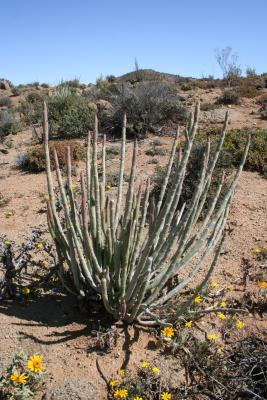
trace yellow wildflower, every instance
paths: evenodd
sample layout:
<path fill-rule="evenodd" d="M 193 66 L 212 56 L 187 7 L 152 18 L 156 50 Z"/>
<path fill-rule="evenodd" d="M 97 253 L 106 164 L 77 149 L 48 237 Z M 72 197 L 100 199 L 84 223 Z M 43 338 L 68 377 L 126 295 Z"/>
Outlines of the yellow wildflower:
<path fill-rule="evenodd" d="M 126 399 L 128 395 L 128 390 L 126 389 L 119 389 L 115 391 L 114 396 L 115 398 L 122 399 Z"/>
<path fill-rule="evenodd" d="M 202 296 L 201 295 L 197 295 L 194 299 L 194 302 L 197 303 L 201 303 L 202 299 Z"/>
<path fill-rule="evenodd" d="M 239 329 L 243 329 L 244 327 L 244 322 L 242 320 L 238 320 L 236 323 L 236 328 Z"/>
<path fill-rule="evenodd" d="M 14 215 L 15 213 L 15 211 L 13 210 L 9 210 L 4 213 L 6 218 L 8 218 Z"/>
<path fill-rule="evenodd" d="M 23 293 L 26 297 L 27 296 L 30 294 L 30 289 L 28 287 L 24 287 L 23 289 Z"/>
<path fill-rule="evenodd" d="M 227 306 L 227 302 L 225 301 L 221 301 L 219 305 L 221 308 L 226 308 Z"/>
<path fill-rule="evenodd" d="M 37 243 L 36 247 L 39 249 L 43 249 L 43 247 L 44 247 L 42 242 L 38 242 L 40 243 Z"/>
<path fill-rule="evenodd" d="M 111 184 L 107 184 L 106 186 L 106 190 L 108 190 L 112 189 L 112 185 Z"/>
<path fill-rule="evenodd" d="M 3 244 L 4 242 L 4 246 L 5 244 L 6 246 L 10 244 L 10 241 L 8 240 L 4 240 Z"/>
<path fill-rule="evenodd" d="M 111 379 L 109 383 L 111 387 L 114 387 L 118 385 L 119 384 L 119 380 L 117 379 Z"/>
<path fill-rule="evenodd" d="M 170 338 L 174 336 L 174 331 L 173 327 L 168 326 L 166 327 L 162 330 L 162 334 L 165 338 L 166 337 Z"/>
<path fill-rule="evenodd" d="M 14 372 L 11 376 L 10 378 L 13 382 L 21 384 L 25 384 L 26 383 L 28 378 L 25 374 L 26 373 L 19 374 L 16 372 Z"/>
<path fill-rule="evenodd" d="M 133 400 L 143 400 L 143 398 L 138 396 L 136 398 L 135 396 Z"/>
<path fill-rule="evenodd" d="M 224 313 L 220 312 L 218 315 L 219 318 L 223 320 L 226 319 L 226 315 Z"/>
<path fill-rule="evenodd" d="M 220 348 L 218 348 L 217 351 L 217 353 L 221 354 L 222 352 L 223 354 L 223 350 Z"/>
<path fill-rule="evenodd" d="M 216 282 L 212 282 L 211 284 L 211 288 L 215 289 L 219 287 L 219 284 Z"/>
<path fill-rule="evenodd" d="M 161 399 L 164 400 L 171 400 L 172 397 L 170 393 L 166 392 L 163 392 L 161 395 Z"/>
<path fill-rule="evenodd" d="M 207 335 L 208 339 L 214 341 L 215 341 L 220 337 L 218 335 L 214 333 L 211 333 Z"/>
<path fill-rule="evenodd" d="M 118 375 L 123 376 L 125 375 L 125 370 L 123 369 L 119 369 L 117 372 Z"/>
<path fill-rule="evenodd" d="M 260 281 L 259 279 L 258 284 L 259 288 L 262 289 L 266 289 L 267 287 L 267 282 L 263 281 Z"/>
<path fill-rule="evenodd" d="M 153 367 L 152 369 L 153 373 L 157 375 L 160 374 L 160 369 L 157 367 Z"/>
<path fill-rule="evenodd" d="M 255 248 L 251 250 L 253 252 L 251 253 L 257 254 L 261 253 L 261 249 Z"/>
<path fill-rule="evenodd" d="M 150 362 L 146 361 L 143 361 L 141 365 L 142 368 L 148 368 L 150 366 Z"/>
<path fill-rule="evenodd" d="M 29 370 L 36 373 L 40 373 L 44 371 L 45 369 L 44 365 L 42 365 L 43 357 L 43 355 L 39 354 L 34 354 L 28 361 L 27 365 Z"/>
<path fill-rule="evenodd" d="M 191 328 L 193 323 L 193 321 L 191 320 L 186 322 L 185 323 L 185 327 Z"/>

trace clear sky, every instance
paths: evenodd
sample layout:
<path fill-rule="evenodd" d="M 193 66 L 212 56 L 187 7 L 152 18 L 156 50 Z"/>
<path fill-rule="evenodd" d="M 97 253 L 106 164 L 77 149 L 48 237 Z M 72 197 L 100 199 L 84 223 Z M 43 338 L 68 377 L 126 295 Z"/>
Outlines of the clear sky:
<path fill-rule="evenodd" d="M 83 82 L 93 82 L 101 75 L 113 74 L 117 76 L 133 70 L 136 57 L 140 68 L 151 68 L 163 72 L 199 77 L 209 75 L 222 76 L 214 55 L 216 48 L 232 47 L 239 56 L 239 61 L 244 71 L 248 65 L 254 67 L 258 73 L 267 72 L 267 0 L 194 0 L 188 1 L 180 0 L 93 0 L 0 0 L 0 76 L 9 79 L 16 84 L 37 81 L 54 84 L 63 79 L 79 78 Z"/>

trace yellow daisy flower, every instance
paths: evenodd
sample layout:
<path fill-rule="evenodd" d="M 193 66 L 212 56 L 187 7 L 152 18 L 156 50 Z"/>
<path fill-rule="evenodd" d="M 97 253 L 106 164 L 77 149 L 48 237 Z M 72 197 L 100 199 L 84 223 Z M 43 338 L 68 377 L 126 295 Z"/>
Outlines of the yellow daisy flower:
<path fill-rule="evenodd" d="M 118 385 L 120 381 L 117 379 L 111 379 L 109 383 L 111 387 L 114 387 Z"/>
<path fill-rule="evenodd" d="M 202 299 L 202 296 L 201 295 L 197 295 L 194 299 L 194 301 L 196 304 L 201 303 Z"/>
<path fill-rule="evenodd" d="M 235 324 L 237 329 L 243 329 L 244 327 L 244 322 L 241 320 L 239 320 L 235 323 L 237 324 Z"/>
<path fill-rule="evenodd" d="M 39 242 L 40 243 L 37 243 L 36 247 L 39 249 L 43 249 L 44 245 L 43 247 L 43 243 Z"/>
<path fill-rule="evenodd" d="M 261 253 L 261 249 L 257 248 L 255 248 L 251 250 L 253 252 L 251 253 L 257 254 Z"/>
<path fill-rule="evenodd" d="M 9 245 L 11 242 L 9 240 L 4 240 L 3 244 L 4 242 L 4 245 L 8 246 L 6 245 Z"/>
<path fill-rule="evenodd" d="M 219 287 L 219 284 L 216 282 L 212 282 L 211 284 L 211 288 L 215 289 Z"/>
<path fill-rule="evenodd" d="M 146 361 L 143 361 L 141 365 L 142 368 L 148 368 L 150 366 L 150 362 Z"/>
<path fill-rule="evenodd" d="M 125 370 L 123 369 L 119 369 L 117 372 L 118 375 L 123 376 L 125 375 Z"/>
<path fill-rule="evenodd" d="M 267 287 L 267 282 L 263 281 L 260 281 L 259 279 L 258 284 L 259 288 L 262 289 L 266 289 Z"/>
<path fill-rule="evenodd" d="M 106 186 L 106 190 L 108 190 L 112 189 L 112 185 L 111 184 L 107 184 Z"/>
<path fill-rule="evenodd" d="M 222 320 L 226 319 L 226 315 L 224 313 L 220 312 L 218 315 L 218 317 Z"/>
<path fill-rule="evenodd" d="M 126 389 L 119 389 L 115 391 L 114 396 L 115 398 L 122 399 L 126 399 L 128 395 L 128 390 Z"/>
<path fill-rule="evenodd" d="M 214 333 L 211 333 L 207 335 L 207 336 L 209 340 L 215 341 L 220 338 L 219 337 L 218 335 Z"/>
<path fill-rule="evenodd" d="M 221 301 L 219 305 L 221 308 L 226 308 L 227 306 L 227 302 L 225 301 Z"/>
<path fill-rule="evenodd" d="M 138 396 L 136 397 L 134 397 L 133 400 L 143 400 L 143 398 Z"/>
<path fill-rule="evenodd" d="M 160 368 L 156 367 L 153 367 L 152 369 L 153 373 L 157 375 L 160 374 Z"/>
<path fill-rule="evenodd" d="M 168 326 L 166 327 L 162 330 L 162 334 L 165 338 L 166 337 L 170 338 L 174 336 L 174 331 L 173 327 Z"/>
<path fill-rule="evenodd" d="M 15 372 L 11 375 L 10 379 L 12 379 L 10 380 L 16 383 L 22 384 L 22 385 L 26 383 L 28 378 L 25 374 L 26 373 L 19 374 L 16 372 Z"/>
<path fill-rule="evenodd" d="M 172 396 L 171 394 L 167 392 L 163 392 L 161 395 L 161 399 L 164 400 L 171 400 Z"/>
<path fill-rule="evenodd" d="M 191 320 L 186 322 L 185 323 L 185 327 L 191 328 L 193 323 L 193 321 Z"/>
<path fill-rule="evenodd" d="M 27 296 L 30 294 L 30 289 L 28 287 L 24 287 L 23 290 L 22 289 L 24 295 Z"/>
<path fill-rule="evenodd" d="M 218 347 L 217 352 L 219 354 L 223 353 L 223 351 L 220 347 L 219 349 Z"/>
<path fill-rule="evenodd" d="M 34 354 L 28 361 L 27 365 L 29 370 L 36 373 L 40 373 L 44 371 L 46 366 L 42 365 L 43 358 L 43 355 L 39 354 Z"/>

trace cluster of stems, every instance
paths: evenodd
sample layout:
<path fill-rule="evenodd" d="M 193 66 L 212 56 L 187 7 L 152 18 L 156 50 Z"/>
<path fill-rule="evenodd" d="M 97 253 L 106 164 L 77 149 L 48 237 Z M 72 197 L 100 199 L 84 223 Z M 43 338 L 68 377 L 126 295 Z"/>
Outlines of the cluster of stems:
<path fill-rule="evenodd" d="M 44 141 L 46 156 L 46 165 L 49 199 L 47 205 L 48 225 L 57 250 L 60 277 L 65 286 L 79 297 L 85 297 L 90 291 L 94 291 L 100 295 L 107 311 L 116 318 L 131 322 L 135 320 L 140 323 L 151 324 L 158 321 L 158 308 L 162 309 L 171 298 L 177 297 L 196 279 L 201 270 L 205 269 L 204 277 L 198 285 L 198 291 L 206 285 L 217 264 L 221 248 L 223 233 L 233 195 L 247 155 L 250 139 L 248 139 L 242 160 L 226 191 L 222 191 L 225 176 L 221 176 L 214 195 L 208 205 L 203 218 L 203 208 L 206 203 L 214 170 L 225 138 L 229 116 L 226 115 L 220 139 L 213 154 L 210 153 L 210 141 L 207 142 L 198 181 L 189 204 L 179 205 L 187 167 L 198 125 L 199 105 L 194 109 L 184 133 L 183 149 L 176 150 L 180 141 L 178 128 L 172 147 L 160 193 L 157 201 L 152 197 L 150 180 L 137 182 L 136 170 L 138 143 L 134 142 L 129 181 L 124 183 L 126 140 L 126 114 L 123 123 L 118 184 L 116 193 L 112 195 L 107 191 L 106 178 L 106 136 L 103 137 L 101 162 L 98 161 L 98 121 L 96 115 L 93 136 L 88 133 L 86 172 L 80 173 L 80 190 L 78 195 L 74 192 L 72 179 L 71 152 L 67 147 L 67 177 L 65 182 L 60 171 L 56 149 L 54 155 L 59 192 L 55 192 L 50 164 L 48 133 L 48 117 L 46 104 L 44 104 Z M 68 286 L 67 275 L 72 277 L 72 286 Z M 61 204 L 63 213 L 57 208 L 58 200 Z M 172 172 L 175 164 L 175 173 Z"/>

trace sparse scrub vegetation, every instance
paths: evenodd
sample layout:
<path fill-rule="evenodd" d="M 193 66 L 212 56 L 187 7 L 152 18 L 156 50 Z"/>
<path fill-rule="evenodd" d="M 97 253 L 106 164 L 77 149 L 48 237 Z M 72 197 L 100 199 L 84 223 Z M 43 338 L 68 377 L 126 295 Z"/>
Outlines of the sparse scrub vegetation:
<path fill-rule="evenodd" d="M 130 134 L 134 134 L 139 137 L 145 135 L 149 132 L 154 132 L 157 126 L 162 125 L 167 122 L 171 122 L 175 123 L 183 121 L 184 122 L 188 115 L 187 109 L 179 100 L 179 96 L 173 88 L 168 84 L 161 82 L 141 82 L 136 86 L 131 88 L 125 85 L 116 86 L 116 91 L 107 95 L 106 99 L 112 104 L 112 112 L 100 121 L 101 127 L 107 132 L 118 134 L 122 128 L 121 115 L 126 112 L 128 120 L 127 130 Z"/>
<path fill-rule="evenodd" d="M 3 141 L 4 137 L 8 135 L 17 133 L 21 128 L 21 124 L 19 120 L 15 115 L 14 113 L 7 111 L 1 111 L 0 109 L 0 141 Z"/>
<path fill-rule="evenodd" d="M 231 105 L 233 104 L 238 105 L 240 102 L 240 96 L 238 92 L 234 90 L 225 90 L 222 95 L 222 96 L 218 98 L 217 102 L 218 104 Z"/>
<path fill-rule="evenodd" d="M 85 147 L 78 142 L 65 140 L 59 141 L 50 141 L 51 161 L 51 167 L 53 171 L 55 169 L 54 150 L 58 151 L 57 152 L 58 158 L 60 166 L 63 167 L 66 163 L 66 150 L 68 146 L 70 147 L 71 155 L 73 162 L 76 163 L 81 160 L 85 159 L 86 153 Z M 45 170 L 45 153 L 44 149 L 42 145 L 38 145 L 31 147 L 26 153 L 18 155 L 17 162 L 17 166 L 21 169 L 30 172 L 37 173 Z"/>
<path fill-rule="evenodd" d="M 4 107 L 11 108 L 12 106 L 12 102 L 10 98 L 8 97 L 0 97 L 0 107 Z"/>

